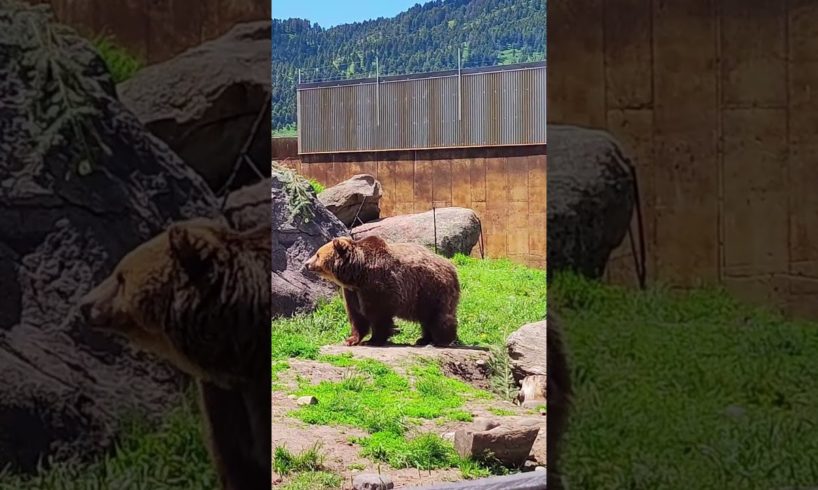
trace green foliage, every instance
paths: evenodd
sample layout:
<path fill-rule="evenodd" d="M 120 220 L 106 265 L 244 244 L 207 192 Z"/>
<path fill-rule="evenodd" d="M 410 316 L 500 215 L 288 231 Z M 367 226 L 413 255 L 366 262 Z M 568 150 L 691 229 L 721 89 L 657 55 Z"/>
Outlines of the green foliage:
<path fill-rule="evenodd" d="M 273 129 L 271 134 L 273 138 L 290 138 L 297 137 L 297 128 L 295 122 L 288 124 L 286 124 L 276 129 Z"/>
<path fill-rule="evenodd" d="M 99 36 L 92 42 L 95 48 L 105 63 L 110 73 L 114 83 L 120 83 L 132 77 L 143 65 L 142 61 L 130 54 L 128 51 L 116 44 L 112 38 L 103 36 Z"/>
<path fill-rule="evenodd" d="M 457 53 L 460 47 L 465 67 L 545 60 L 546 30 L 546 2 L 542 0 L 445 0 L 419 4 L 393 18 L 382 18 L 325 29 L 304 19 L 273 20 L 273 59 L 272 128 L 277 129 L 292 127 L 296 117 L 295 88 L 300 68 L 303 80 L 367 77 L 376 75 L 376 57 L 379 61 L 381 74 L 405 74 L 458 68 Z"/>
<path fill-rule="evenodd" d="M 319 194 L 325 190 L 326 188 L 325 186 L 314 179 L 309 179 L 310 184 L 316 194 Z"/>
<path fill-rule="evenodd" d="M 657 287 L 644 292 L 604 285 L 570 274 L 556 275 L 551 290 L 565 324 L 576 394 L 570 426 L 565 442 L 563 473 L 571 476 L 571 487 L 606 489 L 686 488 L 691 480 L 701 489 L 744 488 L 791 488 L 814 485 L 818 478 L 818 428 L 813 414 L 818 413 L 818 392 L 815 388 L 818 377 L 818 330 L 814 323 L 786 320 L 778 315 L 739 304 L 721 289 L 699 289 L 680 293 Z"/>
<path fill-rule="evenodd" d="M 273 168 L 278 174 L 278 178 L 282 181 L 284 190 L 287 196 L 290 211 L 292 218 L 299 218 L 307 222 L 315 216 L 310 206 L 313 202 L 315 192 L 314 189 L 309 181 L 291 169 L 278 165 L 273 164 Z"/>
<path fill-rule="evenodd" d="M 104 155 L 110 155 L 110 150 L 103 141 L 94 123 L 103 116 L 95 104 L 96 97 L 106 95 L 106 89 L 101 85 L 103 80 L 84 74 L 92 59 L 79 56 L 82 52 L 75 45 L 85 42 L 71 29 L 53 21 L 50 9 L 45 5 L 33 6 L 12 0 L 5 0 L 2 5 L 13 19 L 10 25 L 0 25 L 0 45 L 19 54 L 18 61 L 31 90 L 43 96 L 29 107 L 30 121 L 25 129 L 29 132 L 28 139 L 35 142 L 28 157 L 33 167 L 41 167 L 52 149 L 69 142 L 77 148 L 65 176 L 69 178 L 71 170 L 82 176 L 90 173 L 94 164 Z"/>
<path fill-rule="evenodd" d="M 23 488 L 43 490 L 74 490 L 120 488 L 140 488 L 162 490 L 208 489 L 216 487 L 216 476 L 212 468 L 208 454 L 203 442 L 200 422 L 193 399 L 190 395 L 181 406 L 169 412 L 160 425 L 156 426 L 140 420 L 133 420 L 127 427 L 114 452 L 95 463 L 85 464 L 73 462 L 57 463 L 45 466 L 34 476 L 22 476 L 14 474 L 8 470 L 0 471 L 0 490 L 15 490 Z"/>
<path fill-rule="evenodd" d="M 512 416 L 516 414 L 512 411 L 505 409 L 493 407 L 491 407 L 487 410 L 491 413 L 498 416 Z"/>

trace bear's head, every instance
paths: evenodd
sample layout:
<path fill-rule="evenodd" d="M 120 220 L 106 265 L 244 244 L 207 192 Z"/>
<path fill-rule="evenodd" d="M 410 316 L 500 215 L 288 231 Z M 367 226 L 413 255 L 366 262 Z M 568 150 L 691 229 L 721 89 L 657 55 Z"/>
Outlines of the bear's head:
<path fill-rule="evenodd" d="M 336 238 L 320 247 L 315 254 L 306 261 L 305 268 L 321 277 L 342 287 L 351 288 L 357 287 L 359 282 L 367 280 L 365 270 L 373 267 L 378 260 L 374 257 L 382 254 L 387 247 L 387 243 L 379 237 L 372 236 L 357 240 L 347 237 Z"/>
<path fill-rule="evenodd" d="M 341 277 L 353 261 L 356 254 L 356 245 L 355 241 L 348 237 L 336 238 L 320 247 L 305 263 L 305 268 L 310 271 L 315 273 L 321 277 L 342 287 L 349 285 L 350 277 L 345 277 L 347 280 L 346 284 Z"/>
<path fill-rule="evenodd" d="M 233 291 L 237 294 L 246 293 L 240 280 L 227 271 L 235 267 L 236 253 L 231 247 L 231 236 L 234 232 L 219 222 L 203 219 L 196 219 L 173 224 L 164 232 L 137 247 L 120 260 L 113 272 L 80 300 L 79 310 L 87 325 L 93 328 L 125 336 L 137 347 L 153 352 L 172 361 L 182 370 L 201 377 L 201 362 L 196 360 L 196 346 L 225 334 L 208 326 L 221 319 L 216 308 L 224 305 L 230 298 L 225 298 L 225 291 Z M 223 324 L 220 329 L 225 332 L 232 330 Z M 269 270 L 260 272 L 269 276 Z"/>

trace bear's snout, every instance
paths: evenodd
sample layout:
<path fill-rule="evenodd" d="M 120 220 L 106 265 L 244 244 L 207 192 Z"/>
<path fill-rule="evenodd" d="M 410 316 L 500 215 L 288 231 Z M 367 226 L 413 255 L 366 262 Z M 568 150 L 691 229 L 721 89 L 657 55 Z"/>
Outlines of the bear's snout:
<path fill-rule="evenodd" d="M 315 271 L 315 264 L 317 260 L 317 256 L 314 255 L 304 263 L 304 268 L 305 268 L 309 271 Z"/>
<path fill-rule="evenodd" d="M 78 306 L 79 313 L 87 325 L 92 327 L 99 326 L 102 321 L 102 315 L 94 300 L 86 295 L 81 301 Z"/>

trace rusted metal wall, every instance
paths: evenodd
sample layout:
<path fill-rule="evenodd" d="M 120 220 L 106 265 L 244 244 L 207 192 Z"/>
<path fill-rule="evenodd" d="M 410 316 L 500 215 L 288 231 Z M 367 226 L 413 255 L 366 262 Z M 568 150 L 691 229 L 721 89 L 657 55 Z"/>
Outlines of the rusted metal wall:
<path fill-rule="evenodd" d="M 304 84 L 299 85 L 297 106 L 300 150 L 301 154 L 466 147 L 541 145 L 546 143 L 546 68 L 543 62 L 507 66 L 433 73 L 401 77 Z"/>
<path fill-rule="evenodd" d="M 436 207 L 456 206 L 473 209 L 482 221 L 484 256 L 495 258 L 505 257 L 532 267 L 546 268 L 546 147 L 541 145 L 493 148 L 465 148 L 438 150 L 418 150 L 395 152 L 369 152 L 292 156 L 282 152 L 277 155 L 278 160 L 302 174 L 330 187 L 356 174 L 365 173 L 375 176 L 382 185 L 381 213 L 382 217 L 424 212 Z M 480 244 L 472 252 L 472 256 L 480 256 Z"/>
<path fill-rule="evenodd" d="M 810 96 L 811 88 L 818 86 L 818 66 L 814 63 L 818 41 L 818 0 L 781 2 L 692 0 L 657 3 L 651 0 L 576 0 L 549 3 L 549 121 L 607 129 L 625 145 L 637 167 L 644 213 L 648 254 L 648 280 L 686 288 L 704 283 L 719 284 L 745 300 L 773 306 L 792 314 L 818 318 L 818 170 L 818 147 L 813 143 L 818 133 L 818 97 Z M 628 240 L 610 261 L 608 273 L 610 281 L 633 284 L 635 275 Z"/>

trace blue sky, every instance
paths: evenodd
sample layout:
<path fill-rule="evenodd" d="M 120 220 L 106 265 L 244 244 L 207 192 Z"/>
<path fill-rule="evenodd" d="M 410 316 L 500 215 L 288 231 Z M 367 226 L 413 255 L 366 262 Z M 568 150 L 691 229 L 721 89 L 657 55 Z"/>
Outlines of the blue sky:
<path fill-rule="evenodd" d="M 326 28 L 342 24 L 372 19 L 380 17 L 392 17 L 408 9 L 418 3 L 424 4 L 427 0 L 272 0 L 272 17 L 278 19 L 295 18 L 305 18 Z"/>

